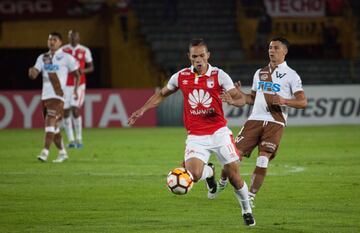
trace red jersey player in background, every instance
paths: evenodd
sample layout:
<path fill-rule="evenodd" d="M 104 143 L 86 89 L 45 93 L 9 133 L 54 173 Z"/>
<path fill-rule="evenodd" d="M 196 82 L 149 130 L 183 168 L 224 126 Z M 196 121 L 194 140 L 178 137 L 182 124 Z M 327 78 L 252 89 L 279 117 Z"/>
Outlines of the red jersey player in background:
<path fill-rule="evenodd" d="M 85 74 L 93 72 L 94 68 L 91 52 L 88 48 L 80 44 L 80 37 L 79 32 L 71 29 L 68 33 L 69 44 L 64 45 L 62 48 L 64 52 L 72 55 L 79 63 L 81 75 L 80 80 L 78 91 L 78 98 L 76 99 L 74 98 L 73 91 L 75 83 L 73 74 L 69 73 L 66 85 L 65 92 L 64 115 L 64 119 L 63 124 L 69 143 L 67 146 L 69 148 L 83 148 L 82 139 L 82 119 L 80 111 L 85 99 L 86 79 Z M 75 138 L 74 137 L 73 126 L 74 122 Z"/>
<path fill-rule="evenodd" d="M 220 96 L 222 92 L 226 91 L 235 99 L 239 100 L 244 97 L 238 93 L 230 77 L 222 70 L 216 67 L 212 67 L 208 62 L 210 55 L 206 43 L 201 39 L 195 39 L 190 42 L 188 56 L 191 62 L 191 67 L 180 70 L 171 77 L 167 85 L 158 92 L 153 95 L 142 107 L 133 113 L 129 119 L 128 124 L 133 125 L 148 109 L 156 107 L 168 96 L 174 93 L 179 89 L 182 91 L 184 102 L 184 124 L 188 133 L 184 159 L 185 163 L 185 167 L 192 175 L 195 183 L 205 179 L 208 189 L 208 198 L 212 199 L 216 196 L 217 186 L 214 167 L 211 163 L 208 163 L 211 153 L 215 153 L 218 160 L 221 164 L 234 188 L 236 198 L 241 206 L 244 223 L 249 226 L 255 225 L 255 221 L 252 214 L 252 210 L 248 198 L 248 187 L 240 175 L 239 170 L 239 157 L 236 149 L 231 131 L 227 126 L 227 122 L 224 117 Z M 245 99 L 243 99 L 243 104 L 245 104 Z"/>

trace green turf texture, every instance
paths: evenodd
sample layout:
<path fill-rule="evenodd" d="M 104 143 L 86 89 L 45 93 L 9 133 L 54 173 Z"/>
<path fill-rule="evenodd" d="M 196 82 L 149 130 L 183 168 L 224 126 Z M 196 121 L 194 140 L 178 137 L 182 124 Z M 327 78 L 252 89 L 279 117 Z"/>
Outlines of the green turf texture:
<path fill-rule="evenodd" d="M 70 160 L 62 164 L 51 164 L 57 153 L 53 145 L 48 163 L 40 163 L 35 159 L 42 147 L 43 130 L 0 130 L 0 232 L 74 232 L 78 233 L 83 232 L 204 232 L 281 232 L 286 233 L 309 232 L 360 232 L 360 126 L 321 126 L 317 127 L 286 127 L 277 158 L 270 163 L 269 174 L 256 198 L 256 207 L 253 211 L 257 222 L 256 226 L 251 228 L 244 226 L 241 212 L 230 185 L 216 200 L 208 200 L 204 181 L 196 184 L 186 196 L 176 196 L 166 189 L 166 176 L 170 169 L 180 166 L 183 156 L 186 135 L 184 128 L 87 129 L 84 130 L 84 148 L 68 150 Z M 253 153 L 252 158 L 243 160 L 240 170 L 249 185 L 250 175 L 255 165 L 256 157 Z M 215 162 L 218 172 L 220 167 L 213 155 L 211 161 Z M 232 129 L 236 134 L 238 129 Z"/>

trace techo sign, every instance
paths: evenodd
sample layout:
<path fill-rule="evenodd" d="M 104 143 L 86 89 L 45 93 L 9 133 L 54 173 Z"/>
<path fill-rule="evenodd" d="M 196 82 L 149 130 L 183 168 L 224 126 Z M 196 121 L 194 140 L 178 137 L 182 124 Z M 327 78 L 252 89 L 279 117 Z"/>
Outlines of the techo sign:
<path fill-rule="evenodd" d="M 103 128 L 110 127 L 127 127 L 127 120 L 130 114 L 142 105 L 155 91 L 151 89 L 137 90 L 131 90 L 123 89 L 119 90 L 111 89 L 105 89 L 103 90 L 88 90 L 85 99 L 83 111 L 83 121 L 85 126 L 90 128 L 97 127 Z M 40 91 L 6 91 L 0 93 L 0 128 L 42 128 L 44 125 L 41 108 L 41 98 Z M 156 114 L 155 110 L 150 110 L 146 113 L 146 117 L 141 118 L 137 121 L 136 126 L 156 126 Z"/>
<path fill-rule="evenodd" d="M 288 125 L 317 125 L 340 124 L 360 124 L 360 85 L 334 85 L 330 86 L 304 86 L 305 93 L 308 99 L 308 105 L 306 109 L 299 109 L 289 108 Z M 242 108 L 236 108 L 231 106 L 225 105 L 224 110 L 225 115 L 228 120 L 230 126 L 240 126 L 244 124 L 251 112 L 251 107 L 247 105 Z"/>

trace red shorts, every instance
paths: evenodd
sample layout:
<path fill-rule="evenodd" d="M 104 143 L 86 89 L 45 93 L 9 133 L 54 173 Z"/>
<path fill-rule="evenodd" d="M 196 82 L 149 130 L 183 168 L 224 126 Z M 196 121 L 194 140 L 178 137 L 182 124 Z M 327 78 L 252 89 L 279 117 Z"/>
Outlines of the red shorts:
<path fill-rule="evenodd" d="M 271 160 L 275 157 L 277 149 L 278 149 L 283 132 L 284 126 L 273 122 L 252 120 L 248 120 L 240 131 L 238 135 L 235 140 L 236 145 L 242 156 L 249 157 L 256 146 L 258 146 L 259 152 L 262 151 L 272 154 L 270 158 Z"/>

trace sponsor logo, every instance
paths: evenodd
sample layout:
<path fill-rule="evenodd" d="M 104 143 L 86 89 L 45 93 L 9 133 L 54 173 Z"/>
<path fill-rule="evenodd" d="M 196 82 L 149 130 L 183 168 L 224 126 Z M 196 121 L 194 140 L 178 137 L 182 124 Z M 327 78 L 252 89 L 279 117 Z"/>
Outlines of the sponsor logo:
<path fill-rule="evenodd" d="M 209 115 L 214 113 L 215 111 L 215 109 L 214 108 L 210 108 L 208 109 L 202 109 L 194 110 L 190 110 L 190 113 L 193 115 Z"/>
<path fill-rule="evenodd" d="M 282 74 L 277 71 L 276 72 L 276 78 L 279 78 L 280 79 L 282 78 L 287 74 L 285 73 Z"/>
<path fill-rule="evenodd" d="M 259 90 L 263 89 L 261 90 L 268 91 L 279 92 L 281 89 L 281 85 L 276 83 L 260 81 L 259 83 L 258 81 L 258 84 L 257 89 Z"/>
<path fill-rule="evenodd" d="M 63 57 L 63 55 L 58 55 L 55 57 L 57 61 L 61 60 Z"/>
<path fill-rule="evenodd" d="M 59 69 L 59 65 L 53 64 L 44 64 L 44 70 L 49 72 L 54 71 L 58 71 Z"/>
<path fill-rule="evenodd" d="M 185 71 L 180 73 L 182 75 L 190 75 L 192 73 Z"/>
<path fill-rule="evenodd" d="M 277 146 L 276 145 L 276 144 L 270 142 L 262 141 L 261 144 L 261 146 L 263 146 L 275 151 Z"/>
<path fill-rule="evenodd" d="M 201 105 L 206 108 L 209 108 L 212 102 L 212 98 L 209 93 L 210 92 L 206 92 L 202 89 L 196 90 L 198 89 L 194 89 L 192 93 L 189 93 L 188 100 L 189 103 L 192 109 L 196 109 L 199 105 Z"/>

